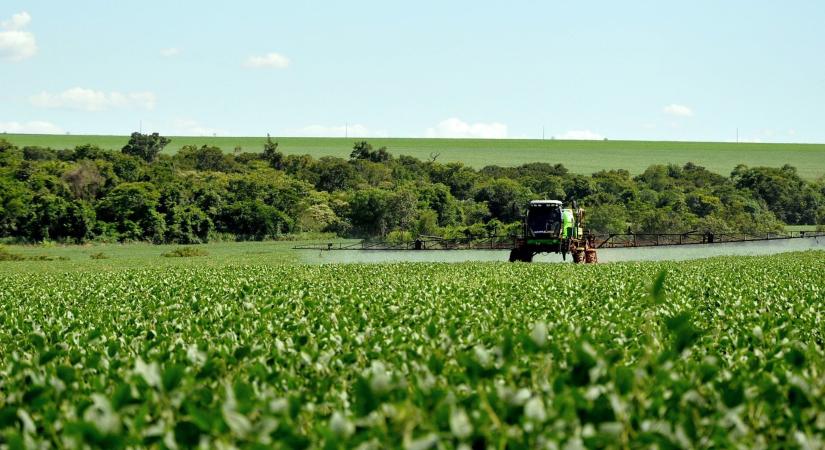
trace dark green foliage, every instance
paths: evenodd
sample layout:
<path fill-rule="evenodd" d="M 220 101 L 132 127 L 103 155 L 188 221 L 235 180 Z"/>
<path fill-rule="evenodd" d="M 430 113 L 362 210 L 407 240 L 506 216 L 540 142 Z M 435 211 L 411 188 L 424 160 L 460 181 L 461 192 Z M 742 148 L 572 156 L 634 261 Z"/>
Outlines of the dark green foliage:
<path fill-rule="evenodd" d="M 117 233 L 125 239 L 138 240 L 150 240 L 154 242 L 162 242 L 166 226 L 163 216 L 157 211 L 160 195 L 152 183 L 123 183 L 112 190 L 99 202 L 97 207 L 98 215 L 102 220 L 112 225 Z"/>
<path fill-rule="evenodd" d="M 777 169 L 739 167 L 727 178 L 693 164 L 652 166 L 635 178 L 623 170 L 600 171 L 590 176 L 569 173 L 562 164 L 532 163 L 516 167 L 488 166 L 478 171 L 458 163 L 439 164 L 436 155 L 426 162 L 407 156 L 394 157 L 384 148 L 374 149 L 368 141 L 355 142 L 350 160 L 331 157 L 315 159 L 307 155 L 283 155 L 274 139 L 267 139 L 262 153 L 222 153 L 218 147 L 189 145 L 170 157 L 159 152 L 169 141 L 161 136 L 135 134 L 121 153 L 81 144 L 73 149 L 30 147 L 21 150 L 0 140 L 0 236 L 30 243 L 48 240 L 67 242 L 136 240 L 186 244 L 207 242 L 216 233 L 241 239 L 274 239 L 293 232 L 333 232 L 346 237 L 408 237 L 421 234 L 468 238 L 518 231 L 518 222 L 528 199 L 559 198 L 569 207 L 574 200 L 586 209 L 586 226 L 593 232 L 701 232 L 762 234 L 781 230 L 784 222 L 813 224 L 825 222 L 825 184 L 802 181 L 791 166 Z"/>
<path fill-rule="evenodd" d="M 230 204 L 222 213 L 220 219 L 222 229 L 230 230 L 240 238 L 258 240 L 278 237 L 291 231 L 293 221 L 283 212 L 259 200 L 244 200 Z"/>
<path fill-rule="evenodd" d="M 184 244 L 195 244 L 208 242 L 208 237 L 215 227 L 206 213 L 196 206 L 190 205 L 174 206 L 166 218 L 167 228 L 165 237 L 166 241 Z"/>
<path fill-rule="evenodd" d="M 168 138 L 161 136 L 158 133 L 146 134 L 135 132 L 131 135 L 129 142 L 121 149 L 122 153 L 140 158 L 147 162 L 151 162 L 155 160 L 157 156 L 163 149 L 167 145 L 172 141 Z"/>
<path fill-rule="evenodd" d="M 354 142 L 353 150 L 350 155 L 350 160 L 353 161 L 364 160 L 379 163 L 391 160 L 392 158 L 386 147 L 381 147 L 377 150 L 374 150 L 371 144 L 365 141 Z"/>
<path fill-rule="evenodd" d="M 181 168 L 185 169 L 203 171 L 216 171 L 227 172 L 232 170 L 233 164 L 233 159 L 231 155 L 224 154 L 221 149 L 217 147 L 205 145 L 199 148 L 192 146 L 184 146 L 173 158 L 180 163 Z"/>
<path fill-rule="evenodd" d="M 785 164 L 782 168 L 748 168 L 744 166 L 737 167 L 732 175 L 737 187 L 751 191 L 756 198 L 765 203 L 770 210 L 774 211 L 778 219 L 790 224 L 816 224 L 818 210 L 825 205 L 825 200 L 821 194 L 799 177 L 795 168 Z"/>
<path fill-rule="evenodd" d="M 501 178 L 493 180 L 479 189 L 475 196 L 476 202 L 487 202 L 491 217 L 506 223 L 517 221 L 520 219 L 523 208 L 531 198 L 532 194 L 529 189 L 521 185 L 516 181 L 506 178 Z"/>
<path fill-rule="evenodd" d="M 278 143 L 273 141 L 268 135 L 267 140 L 264 146 L 263 151 L 261 155 L 262 159 L 268 162 L 269 166 L 275 169 L 279 170 L 283 169 L 284 157 L 283 153 L 278 150 Z"/>

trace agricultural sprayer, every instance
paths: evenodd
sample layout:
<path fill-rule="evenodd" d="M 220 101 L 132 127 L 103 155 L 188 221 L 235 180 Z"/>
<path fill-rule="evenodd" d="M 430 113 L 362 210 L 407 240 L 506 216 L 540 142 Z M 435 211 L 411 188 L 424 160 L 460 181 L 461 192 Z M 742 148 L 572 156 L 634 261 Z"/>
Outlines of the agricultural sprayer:
<path fill-rule="evenodd" d="M 434 236 L 420 236 L 409 241 L 392 242 L 381 240 L 363 240 L 358 242 L 307 244 L 293 247 L 304 250 L 361 250 L 372 251 L 387 250 L 391 251 L 466 250 L 510 250 L 509 262 L 532 262 L 534 256 L 543 253 L 558 253 L 566 261 L 568 253 L 574 263 L 594 263 L 598 262 L 597 249 L 606 248 L 649 247 L 683 245 L 708 245 L 745 242 L 825 237 L 824 232 L 795 232 L 758 234 L 735 233 L 721 233 L 690 231 L 683 233 L 593 233 L 587 230 L 585 210 L 577 205 L 575 201 L 566 209 L 560 200 L 533 200 L 528 203 L 526 213 L 522 216 L 519 234 L 505 236 L 493 234 L 484 237 L 470 236 L 463 238 L 445 238 Z"/>

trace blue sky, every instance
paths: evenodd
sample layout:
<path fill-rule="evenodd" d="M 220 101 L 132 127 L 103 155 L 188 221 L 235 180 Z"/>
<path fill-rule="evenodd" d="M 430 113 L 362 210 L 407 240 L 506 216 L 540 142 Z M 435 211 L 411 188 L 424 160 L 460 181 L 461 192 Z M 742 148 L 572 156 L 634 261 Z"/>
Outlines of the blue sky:
<path fill-rule="evenodd" d="M 738 127 L 741 140 L 772 142 L 825 142 L 825 1 L 737 0 L 590 2 L 371 1 L 329 2 L 106 1 L 4 0 L 0 5 L 0 132 L 127 134 L 142 125 L 144 131 L 193 135 L 296 135 L 343 136 L 346 124 L 348 135 L 410 137 L 422 136 L 541 138 L 585 138 L 734 141 Z"/>

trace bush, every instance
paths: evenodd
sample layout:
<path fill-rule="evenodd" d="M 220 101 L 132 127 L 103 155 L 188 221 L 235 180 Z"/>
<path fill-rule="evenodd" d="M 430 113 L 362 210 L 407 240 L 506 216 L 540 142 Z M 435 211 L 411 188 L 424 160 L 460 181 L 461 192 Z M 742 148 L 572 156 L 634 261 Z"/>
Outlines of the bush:
<path fill-rule="evenodd" d="M 412 233 L 408 231 L 394 230 L 386 235 L 386 242 L 393 244 L 398 244 L 409 243 L 413 241 L 414 237 Z"/>
<path fill-rule="evenodd" d="M 207 251 L 203 249 L 195 247 L 179 247 L 175 249 L 161 254 L 162 257 L 189 257 L 204 256 L 209 255 Z"/>
<path fill-rule="evenodd" d="M 90 259 L 94 259 L 98 260 L 103 259 L 109 259 L 109 257 L 102 252 L 98 252 L 96 253 L 90 254 Z"/>
<path fill-rule="evenodd" d="M 15 254 L 8 251 L 4 246 L 0 246 L 0 261 L 21 261 L 26 259 L 21 255 Z"/>
<path fill-rule="evenodd" d="M 28 256 L 21 255 L 14 253 L 9 252 L 4 246 L 0 246 L 0 261 L 65 261 L 70 259 L 62 256 L 53 257 L 55 256 L 42 255 Z"/>

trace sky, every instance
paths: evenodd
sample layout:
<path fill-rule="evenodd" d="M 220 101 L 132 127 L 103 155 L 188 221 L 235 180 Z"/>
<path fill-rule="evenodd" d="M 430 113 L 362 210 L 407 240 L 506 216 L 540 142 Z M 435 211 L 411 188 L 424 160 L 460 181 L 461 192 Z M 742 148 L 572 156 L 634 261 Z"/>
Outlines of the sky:
<path fill-rule="evenodd" d="M 580 1 L 326 1 L 217 1 L 3 0 L 0 4 L 0 132 L 107 134 L 156 131 L 166 135 L 432 137 L 736 141 L 762 142 L 825 142 L 825 2 L 817 0 Z"/>

